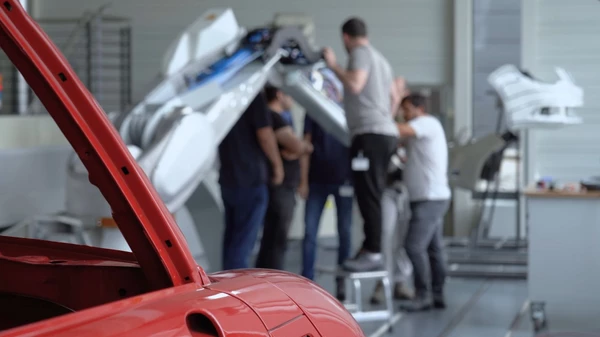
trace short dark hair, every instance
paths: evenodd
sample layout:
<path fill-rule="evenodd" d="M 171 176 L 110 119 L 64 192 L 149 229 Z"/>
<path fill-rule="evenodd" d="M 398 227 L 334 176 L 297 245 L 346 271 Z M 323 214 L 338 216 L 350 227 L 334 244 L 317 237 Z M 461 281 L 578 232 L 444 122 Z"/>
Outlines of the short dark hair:
<path fill-rule="evenodd" d="M 402 99 L 401 104 L 401 106 L 406 105 L 404 104 L 409 103 L 413 106 L 417 108 L 421 108 L 425 109 L 426 107 L 426 100 L 425 96 L 422 95 L 417 93 L 412 93 Z"/>
<path fill-rule="evenodd" d="M 354 38 L 361 37 L 367 37 L 367 30 L 366 23 L 361 19 L 357 17 L 352 17 L 344 22 L 342 26 L 342 33 Z"/>
<path fill-rule="evenodd" d="M 269 84 L 264 87 L 264 89 L 265 97 L 268 103 L 274 102 L 277 98 L 277 94 L 279 93 L 280 89 L 272 85 Z"/>

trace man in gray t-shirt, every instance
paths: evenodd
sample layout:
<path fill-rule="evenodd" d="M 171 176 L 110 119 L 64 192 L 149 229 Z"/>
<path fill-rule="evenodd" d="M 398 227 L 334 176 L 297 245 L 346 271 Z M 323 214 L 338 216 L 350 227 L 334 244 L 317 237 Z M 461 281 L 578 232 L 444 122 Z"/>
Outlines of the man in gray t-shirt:
<path fill-rule="evenodd" d="M 399 102 L 398 92 L 394 81 L 393 71 L 388 61 L 368 42 L 366 24 L 360 18 L 351 18 L 342 25 L 343 42 L 349 55 L 348 68 L 344 69 L 338 64 L 331 48 L 325 48 L 324 57 L 327 64 L 344 85 L 344 105 L 348 127 L 352 137 L 351 154 L 355 194 L 364 222 L 365 239 L 360 253 L 353 259 L 346 261 L 342 266 L 349 271 L 369 271 L 383 268 L 383 258 L 381 252 L 382 219 L 380 202 L 385 188 L 387 170 L 392 154 L 397 150 L 399 134 L 392 116 Z"/>

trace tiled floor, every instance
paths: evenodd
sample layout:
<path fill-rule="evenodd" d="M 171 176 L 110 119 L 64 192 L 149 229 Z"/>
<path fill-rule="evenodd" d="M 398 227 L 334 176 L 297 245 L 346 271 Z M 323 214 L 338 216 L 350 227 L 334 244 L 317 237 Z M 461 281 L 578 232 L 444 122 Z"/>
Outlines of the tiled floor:
<path fill-rule="evenodd" d="M 516 317 L 526 301 L 526 283 L 521 281 L 480 280 L 474 279 L 449 279 L 446 292 L 448 306 L 447 310 L 415 314 L 406 314 L 394 325 L 392 333 L 386 336 L 411 337 L 529 337 L 533 336 L 528 312 L 515 324 Z M 203 237 L 220 239 L 203 240 L 213 271 L 220 264 L 220 249 L 223 226 L 220 213 L 207 209 L 201 197 L 196 196 L 189 205 L 194 219 L 202 219 Z M 286 258 L 286 269 L 292 272 L 300 272 L 300 242 L 290 242 L 289 249 Z M 322 249 L 319 253 L 319 264 L 332 265 L 335 260 L 335 253 L 328 249 Z M 367 336 L 385 336 L 385 334 L 377 334 L 382 324 L 377 322 L 361 324 Z M 319 275 L 315 281 L 331 292 L 334 284 L 332 276 Z M 366 303 L 375 284 L 364 282 L 364 303 Z M 512 325 L 513 331 L 509 334 Z"/>
<path fill-rule="evenodd" d="M 448 306 L 447 310 L 413 314 L 403 314 L 402 318 L 394 325 L 392 333 L 387 336 L 412 337 L 503 337 L 507 335 L 513 322 L 521 309 L 526 299 L 526 285 L 524 281 L 511 281 L 460 279 L 449 279 L 446 292 Z M 290 242 L 287 260 L 288 270 L 296 272 L 299 270 L 299 244 L 295 242 Z M 332 290 L 334 283 L 331 276 L 321 275 L 315 281 L 328 290 Z M 371 336 L 381 327 L 382 323 L 365 323 L 361 325 L 366 335 Z M 335 255 L 328 251 L 321 251 L 319 255 L 320 263 L 331 264 L 335 261 Z M 533 336 L 527 320 L 529 316 L 524 315 L 519 328 L 524 334 L 518 337 Z M 368 303 L 370 293 L 374 287 L 374 282 L 364 282 L 364 303 Z"/>

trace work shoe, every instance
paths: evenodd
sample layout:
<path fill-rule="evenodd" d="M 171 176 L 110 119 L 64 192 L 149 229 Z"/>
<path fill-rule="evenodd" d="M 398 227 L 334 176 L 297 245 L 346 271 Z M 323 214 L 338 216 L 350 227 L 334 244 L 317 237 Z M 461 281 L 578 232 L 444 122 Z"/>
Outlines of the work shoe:
<path fill-rule="evenodd" d="M 383 261 L 383 257 L 381 253 L 374 253 L 363 251 L 361 251 L 355 258 L 347 260 L 343 264 L 343 269 L 347 271 L 354 272 L 364 272 L 380 270 L 384 269 Z"/>
<path fill-rule="evenodd" d="M 433 302 L 431 298 L 423 297 L 415 297 L 411 302 L 407 303 L 401 304 L 399 308 L 401 311 L 410 312 L 418 312 L 431 310 L 433 306 Z"/>
<path fill-rule="evenodd" d="M 337 277 L 336 280 L 336 297 L 339 301 L 343 303 L 346 299 L 346 288 L 344 280 L 344 278 Z"/>
<path fill-rule="evenodd" d="M 414 291 L 402 283 L 396 282 L 393 288 L 393 298 L 396 300 L 410 300 L 414 298 Z M 385 296 L 383 284 L 381 281 L 378 281 L 375 288 L 369 303 L 376 305 L 385 302 Z"/>
<path fill-rule="evenodd" d="M 446 305 L 443 294 L 441 293 L 434 293 L 433 296 L 433 307 L 436 309 L 445 309 L 446 307 Z"/>

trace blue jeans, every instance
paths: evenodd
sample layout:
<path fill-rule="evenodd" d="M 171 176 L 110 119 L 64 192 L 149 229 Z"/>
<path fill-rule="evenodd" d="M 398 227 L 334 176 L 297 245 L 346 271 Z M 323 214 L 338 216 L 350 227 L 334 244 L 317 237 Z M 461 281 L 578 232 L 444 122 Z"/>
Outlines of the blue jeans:
<path fill-rule="evenodd" d="M 221 187 L 222 199 L 224 204 L 225 214 L 225 231 L 223 241 L 222 260 L 223 270 L 227 270 L 249 268 L 249 258 L 256 243 L 258 234 L 263 223 L 268 203 L 269 195 L 267 185 L 262 185 L 258 187 L 244 188 L 239 188 Z"/>
<path fill-rule="evenodd" d="M 305 206 L 305 233 L 303 243 L 303 265 L 302 276 L 312 280 L 314 277 L 314 266 L 316 258 L 317 243 L 317 239 L 321 216 L 326 202 L 329 195 L 334 195 L 337 213 L 337 227 L 339 239 L 338 256 L 338 265 L 341 265 L 345 260 L 349 258 L 351 246 L 351 235 L 353 196 L 340 196 L 339 191 L 342 185 L 316 184 L 310 184 L 309 191 Z"/>

